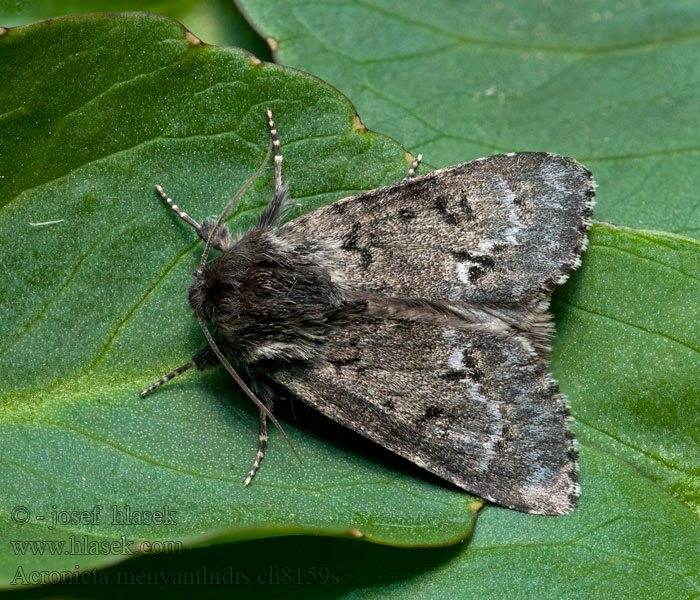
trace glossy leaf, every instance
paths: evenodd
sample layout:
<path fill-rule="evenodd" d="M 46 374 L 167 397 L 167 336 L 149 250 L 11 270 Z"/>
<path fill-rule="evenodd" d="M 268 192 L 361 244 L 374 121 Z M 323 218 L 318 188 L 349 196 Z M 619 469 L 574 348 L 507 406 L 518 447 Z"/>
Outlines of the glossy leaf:
<path fill-rule="evenodd" d="M 0 103 L 5 151 L 0 158 L 2 268 L 4 273 L 0 372 L 2 377 L 0 526 L 5 541 L 45 538 L 70 542 L 71 536 L 120 540 L 176 540 L 188 545 L 208 538 L 239 539 L 294 533 L 318 533 L 365 537 L 393 545 L 449 544 L 470 534 L 474 499 L 429 477 L 414 476 L 421 471 L 326 421 L 307 417 L 303 407 L 278 407 L 303 464 L 299 466 L 280 436 L 273 434 L 262 473 L 249 489 L 241 485 L 257 448 L 257 412 L 223 373 L 189 374 L 142 401 L 137 391 L 190 358 L 203 342 L 186 304 L 186 292 L 201 251 L 193 232 L 158 198 L 152 187 L 158 182 L 197 219 L 218 212 L 262 162 L 269 141 L 264 107 L 272 107 L 283 142 L 292 198 L 306 211 L 333 198 L 401 179 L 412 160 L 396 142 L 362 129 L 346 99 L 323 83 L 298 72 L 262 63 L 240 51 L 203 46 L 171 19 L 144 16 L 66 18 L 6 32 L 0 39 L 0 79 L 14 84 L 2 88 Z M 231 223 L 234 229 L 247 227 L 271 194 L 271 174 L 268 170 L 239 206 Z M 91 568 L 115 560 L 104 556 L 40 555 L 25 561 L 26 568 Z M 166 528 L 159 524 L 114 525 L 111 507 L 119 510 L 177 512 Z M 88 511 L 102 505 L 101 516 L 47 530 L 52 511 Z M 12 579 L 18 563 L 12 546 L 4 542 L 0 563 L 3 584 Z M 26 507 L 27 525 L 8 518 L 15 506 Z"/>
<path fill-rule="evenodd" d="M 428 163 L 442 167 L 489 154 L 514 151 L 547 151 L 575 157 L 592 169 L 600 186 L 595 218 L 632 227 L 664 230 L 698 238 L 700 234 L 700 178 L 698 72 L 700 4 L 692 0 L 628 2 L 600 0 L 575 3 L 534 0 L 483 3 L 478 0 L 324 2 L 304 0 L 237 0 L 238 5 L 273 47 L 277 61 L 316 74 L 351 98 L 365 125 L 400 140 L 413 154 L 422 153 Z"/>
<path fill-rule="evenodd" d="M 187 552 L 183 555 L 150 556 L 83 577 L 83 583 L 52 587 L 57 594 L 71 593 L 90 598 L 117 598 L 139 580 L 144 585 L 136 592 L 164 598 L 186 591 L 204 599 L 221 597 L 222 590 L 234 592 L 237 598 L 254 600 L 275 595 L 287 598 L 442 598 L 587 599 L 636 597 L 691 598 L 697 593 L 698 526 L 696 516 L 623 461 L 584 445 L 582 449 L 582 481 L 584 489 L 579 509 L 570 516 L 553 518 L 532 516 L 496 508 L 481 510 L 474 535 L 467 542 L 443 548 L 417 549 L 393 548 L 347 540 L 323 538 L 284 538 L 246 542 Z M 24 594 L 29 597 L 42 595 L 40 590 Z"/>

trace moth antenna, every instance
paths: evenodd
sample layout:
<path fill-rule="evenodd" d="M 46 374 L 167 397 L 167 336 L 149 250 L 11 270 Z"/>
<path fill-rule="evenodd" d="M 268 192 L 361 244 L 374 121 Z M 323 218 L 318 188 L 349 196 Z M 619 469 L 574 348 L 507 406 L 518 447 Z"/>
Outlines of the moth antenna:
<path fill-rule="evenodd" d="M 422 160 L 422 154 L 418 154 L 412 164 L 405 178 L 404 177 L 405 180 L 410 179 L 414 176 L 416 170 L 420 164 Z"/>
<path fill-rule="evenodd" d="M 183 373 L 196 364 L 194 360 L 190 360 L 189 362 L 174 370 L 146 388 L 142 390 L 139 394 L 140 397 L 145 397 L 149 393 L 154 390 L 166 383 L 173 378 Z"/>
<path fill-rule="evenodd" d="M 271 129 L 270 140 L 265 157 L 261 165 L 253 175 L 236 194 L 221 214 L 211 231 L 200 262 L 200 272 L 204 269 L 216 233 L 226 217 L 244 193 L 261 174 L 267 164 L 276 141 L 275 180 L 277 186 L 278 179 L 281 187 L 281 153 L 279 162 L 277 156 L 279 152 L 279 141 L 276 135 L 276 130 Z M 259 400 L 229 363 L 210 334 L 202 317 L 198 316 L 200 326 L 212 350 L 225 368 L 244 392 L 259 408 L 263 416 L 268 416 L 279 431 L 297 459 L 301 464 L 301 460 L 288 437 L 279 423 L 270 410 Z M 261 459 L 259 451 L 251 475 L 246 479 L 249 483 Z M 274 125 L 271 120 L 271 113 L 268 108 L 268 123 L 273 129 Z"/>
<path fill-rule="evenodd" d="M 300 464 L 301 460 L 288 437 L 279 423 L 272 413 L 265 405 L 262 401 L 258 399 L 230 364 L 217 345 L 207 328 L 203 318 L 198 315 L 198 319 L 203 332 L 211 348 L 228 372 L 248 396 L 273 423 L 280 432 Z"/>
<path fill-rule="evenodd" d="M 199 223 L 192 219 L 188 214 L 181 210 L 177 204 L 164 192 L 163 188 L 159 185 L 155 185 L 155 189 L 173 211 L 183 220 L 191 226 L 196 230 L 199 231 L 201 227 Z"/>
<path fill-rule="evenodd" d="M 211 231 L 204 250 L 200 264 L 200 271 L 204 269 L 212 244 L 217 232 L 224 220 L 243 194 L 261 174 L 269 159 L 272 149 L 272 139 L 268 146 L 266 155 L 261 165 L 253 175 L 236 194 L 224 210 Z"/>

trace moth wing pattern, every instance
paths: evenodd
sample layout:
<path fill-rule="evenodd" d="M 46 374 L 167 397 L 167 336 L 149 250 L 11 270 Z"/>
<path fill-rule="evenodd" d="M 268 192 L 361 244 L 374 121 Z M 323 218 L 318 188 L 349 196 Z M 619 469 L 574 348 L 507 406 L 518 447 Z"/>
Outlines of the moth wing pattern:
<path fill-rule="evenodd" d="M 579 265 L 592 215 L 594 188 L 591 173 L 573 159 L 546 153 L 515 153 L 492 156 L 435 171 L 428 174 L 337 201 L 291 221 L 286 227 L 330 247 L 338 247 L 336 276 L 352 286 L 360 286 L 387 295 L 487 304 L 519 304 L 535 302 L 565 280 L 567 275 Z"/>
<path fill-rule="evenodd" d="M 260 409 L 259 448 L 245 483 L 249 484 L 263 456 L 267 418 L 282 429 L 267 405 L 255 396 L 228 361 L 227 355 L 252 375 L 267 375 L 325 415 L 465 489 L 507 507 L 538 514 L 564 514 L 574 507 L 578 494 L 576 441 L 568 428 L 569 410 L 549 372 L 545 357 L 553 329 L 547 307 L 551 290 L 579 265 L 592 213 L 594 185 L 589 171 L 572 159 L 540 152 L 497 155 L 411 178 L 417 159 L 404 181 L 338 201 L 278 227 L 276 223 L 285 200 L 280 144 L 269 108 L 270 148 L 274 149 L 275 195 L 253 230 L 233 241 L 225 228 L 217 229 L 237 199 L 260 174 L 270 154 L 217 220 L 199 224 L 179 209 L 160 187 L 155 188 L 168 205 L 207 242 L 188 297 L 210 346 L 141 392 L 141 397 L 195 365 L 200 370 L 215 365 L 214 354 Z M 222 252 L 209 266 L 206 260 L 212 244 Z M 206 321 L 219 331 L 221 349 L 208 331 Z"/>
<path fill-rule="evenodd" d="M 439 327 L 424 321 L 374 321 L 334 328 L 327 340 L 325 361 L 272 371 L 270 375 L 292 393 L 327 416 L 434 473 L 479 496 L 516 510 L 544 514 L 564 514 L 573 508 L 578 492 L 575 441 L 567 427 L 568 411 L 544 362 L 529 350 L 521 337 L 495 338 L 494 334 L 455 327 Z"/>
<path fill-rule="evenodd" d="M 576 441 L 568 427 L 569 409 L 544 360 L 552 330 L 547 309 L 549 292 L 580 264 L 592 212 L 594 189 L 591 173 L 573 159 L 542 153 L 519 153 L 476 160 L 335 202 L 290 222 L 278 230 L 281 236 L 312 238 L 324 250 L 333 279 L 346 288 L 387 300 L 389 319 L 352 321 L 330 328 L 321 359 L 310 363 L 278 367 L 270 373 L 273 379 L 322 413 L 463 488 L 489 500 L 514 509 L 541 514 L 563 514 L 574 508 L 578 494 Z M 410 318 L 391 319 L 391 303 L 399 305 L 405 298 L 436 303 L 455 312 L 442 322 L 434 317 L 422 319 L 420 306 L 412 312 L 405 305 L 396 311 Z"/>

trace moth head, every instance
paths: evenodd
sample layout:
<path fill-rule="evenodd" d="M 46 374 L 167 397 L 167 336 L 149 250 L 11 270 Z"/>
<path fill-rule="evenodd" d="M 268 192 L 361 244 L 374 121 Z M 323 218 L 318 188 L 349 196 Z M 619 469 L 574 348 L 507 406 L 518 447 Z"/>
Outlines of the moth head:
<path fill-rule="evenodd" d="M 212 265 L 202 267 L 194 273 L 195 280 L 189 288 L 188 301 L 196 316 L 200 317 L 211 323 L 217 324 L 224 315 L 238 314 L 238 306 L 236 289 L 237 285 L 236 279 L 226 275 L 225 270 L 220 269 L 219 261 L 215 261 Z"/>

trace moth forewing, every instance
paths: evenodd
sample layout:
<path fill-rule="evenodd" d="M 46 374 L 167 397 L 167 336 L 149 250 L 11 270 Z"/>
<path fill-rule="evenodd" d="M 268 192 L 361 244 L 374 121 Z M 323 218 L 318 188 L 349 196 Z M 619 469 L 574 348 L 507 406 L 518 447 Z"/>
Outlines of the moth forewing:
<path fill-rule="evenodd" d="M 332 418 L 461 487 L 505 506 L 532 513 L 561 514 L 572 510 L 579 492 L 575 440 L 568 426 L 569 410 L 545 362 L 553 329 L 547 309 L 550 291 L 580 264 L 592 213 L 594 186 L 590 172 L 572 159 L 541 152 L 493 156 L 445 169 L 339 201 L 294 220 L 280 230 L 281 235 L 304 237 L 315 235 L 330 273 L 352 294 L 366 299 L 364 317 L 333 328 L 326 339 L 321 360 L 271 372 L 273 377 L 299 397 Z"/>

